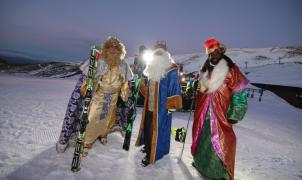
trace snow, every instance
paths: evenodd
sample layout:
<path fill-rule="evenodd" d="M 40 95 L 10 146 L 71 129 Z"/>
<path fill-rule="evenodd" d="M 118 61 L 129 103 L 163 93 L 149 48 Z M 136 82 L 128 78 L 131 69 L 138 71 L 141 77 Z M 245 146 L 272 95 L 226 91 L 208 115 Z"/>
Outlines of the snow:
<path fill-rule="evenodd" d="M 279 64 L 263 65 L 263 66 L 247 68 L 247 69 L 242 68 L 242 72 L 250 72 L 247 76 L 250 81 L 259 83 L 270 84 L 280 85 L 298 87 L 302 87 L 302 80 L 301 82 L 302 74 L 302 63 L 298 63 L 290 62 L 288 63 Z"/>
<path fill-rule="evenodd" d="M 139 147 L 134 146 L 139 127 L 142 109 L 138 107 L 138 115 L 134 124 L 130 150 L 126 151 L 122 149 L 123 138 L 118 132 L 110 135 L 106 146 L 96 142 L 86 158 L 82 160 L 81 171 L 77 173 L 70 172 L 70 168 L 74 149 L 70 147 L 64 154 L 56 154 L 55 145 L 58 138 L 69 98 L 76 82 L 76 77 L 64 79 L 46 78 L 39 78 L 20 75 L 11 75 L 0 73 L 0 179 L 44 179 L 48 180 L 57 179 L 108 179 L 112 180 L 127 179 L 133 180 L 162 179 L 203 179 L 191 165 L 192 159 L 190 152 L 191 138 L 192 116 L 189 125 L 189 130 L 181 162 L 178 159 L 183 145 L 171 138 L 171 145 L 170 154 L 152 165 L 145 167 L 141 167 L 140 162 L 143 157 Z M 233 126 L 237 137 L 237 149 L 235 169 L 235 180 L 253 180 L 264 179 L 268 180 L 281 179 L 302 179 L 302 159 L 300 155 L 302 148 L 302 110 L 289 105 L 285 101 L 268 91 L 264 91 L 262 101 L 258 102 L 258 94 L 253 98 L 249 98 L 249 109 L 243 121 Z M 253 82 L 272 82 L 277 84 L 292 85 L 302 88 L 301 73 L 302 66 L 299 59 L 294 60 L 282 59 L 290 63 L 279 64 L 274 62 L 261 65 L 251 63 L 247 70 L 241 65 L 242 72 L 249 71 L 248 78 Z M 188 72 L 197 70 L 203 62 L 198 62 L 205 57 L 196 55 L 190 60 L 193 54 L 174 56 L 182 58 L 186 57 L 188 63 L 185 68 Z M 172 127 L 186 127 L 190 112 L 174 112 Z M 241 52 L 232 51 L 234 58 L 243 56 Z M 254 49 L 246 50 L 246 55 L 254 52 Z M 264 52 L 271 52 L 271 49 Z"/>
<path fill-rule="evenodd" d="M 181 167 L 177 162 L 178 151 L 172 151 L 170 155 L 165 157 L 161 162 L 146 168 L 141 167 L 140 162 L 144 155 L 138 151 L 141 150 L 133 146 L 135 138 L 137 134 L 139 123 L 138 119 L 135 123 L 133 136 L 129 152 L 122 149 L 122 145 L 123 139 L 119 133 L 110 135 L 108 139 L 108 144 L 104 146 L 97 142 L 89 153 L 89 156 L 82 161 L 82 170 L 78 173 L 74 173 L 70 171 L 71 162 L 74 149 L 70 148 L 63 154 L 57 154 L 55 150 L 55 143 L 58 138 L 69 96 L 75 85 L 75 80 L 71 79 L 44 79 L 16 76 L 12 76 L 1 74 L 0 79 L 0 95 L 1 101 L 0 116 L 1 120 L 0 129 L 0 143 L 2 148 L 0 155 L 0 179 L 42 179 L 82 179 L 110 179 L 140 179 L 144 177 L 152 177 L 151 179 L 182 179 L 187 179 L 186 175 L 182 173 Z M 141 108 L 139 111 L 137 119 L 141 118 Z"/>

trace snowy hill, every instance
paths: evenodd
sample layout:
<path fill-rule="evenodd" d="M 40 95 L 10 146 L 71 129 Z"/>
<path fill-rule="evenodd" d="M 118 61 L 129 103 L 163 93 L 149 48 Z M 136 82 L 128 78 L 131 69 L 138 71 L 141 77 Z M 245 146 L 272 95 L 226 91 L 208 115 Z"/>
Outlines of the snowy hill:
<path fill-rule="evenodd" d="M 64 78 L 76 75 L 80 73 L 81 73 L 79 68 L 80 62 L 48 62 L 50 63 L 36 64 L 13 65 L 7 64 L 3 64 L 2 67 L 0 63 L 0 69 L 2 72 L 6 72 L 14 74 L 21 74 L 25 76 L 27 75 L 30 76 L 43 77 L 60 78 Z"/>
<path fill-rule="evenodd" d="M 277 47 L 273 48 L 235 48 L 227 49 L 226 55 L 230 57 L 239 67 L 245 68 L 247 63 L 247 67 L 253 67 L 265 65 L 270 64 L 284 63 L 291 62 L 302 62 L 302 47 Z M 204 62 L 207 56 L 203 53 L 192 53 L 194 54 L 172 55 L 177 64 L 183 64 L 184 68 L 184 72 L 187 73 L 193 72 L 198 70 Z M 133 57 L 127 59 L 127 62 L 132 63 L 133 61 Z"/>
<path fill-rule="evenodd" d="M 302 87 L 301 83 L 297 82 L 302 76 L 302 47 L 277 47 L 273 48 L 238 48 L 228 49 L 226 55 L 230 57 L 241 69 L 244 72 L 248 73 L 248 77 L 252 82 L 263 83 L 277 83 L 282 82 L 281 85 L 285 85 Z M 78 66 L 82 63 L 80 62 L 53 62 L 41 64 L 23 65 L 8 66 L 4 64 L 0 65 L 0 69 L 2 72 L 17 73 L 23 73 L 32 76 L 62 78 L 69 77 L 80 73 Z M 183 69 L 185 73 L 197 72 L 204 62 L 206 58 L 204 53 L 191 53 L 193 54 L 173 55 L 172 56 L 177 63 L 183 65 Z M 129 64 L 133 64 L 134 57 L 129 57 L 125 59 Z M 283 73 L 292 72 L 287 74 L 280 74 L 280 68 L 288 70 Z M 281 78 L 281 81 L 277 80 Z"/>
<path fill-rule="evenodd" d="M 244 68 L 246 67 L 246 61 L 247 63 L 247 67 L 253 67 L 265 65 L 270 64 L 275 64 L 281 62 L 279 63 L 296 62 L 302 62 L 302 47 L 284 47 L 282 48 L 253 48 L 255 49 L 247 48 L 233 48 L 227 50 L 226 55 L 230 57 L 239 67 Z M 194 53 L 196 54 L 177 55 L 173 56 L 174 60 L 178 63 L 184 65 L 184 72 L 187 73 L 193 72 L 198 70 L 205 61 L 206 57 L 204 53 Z"/>

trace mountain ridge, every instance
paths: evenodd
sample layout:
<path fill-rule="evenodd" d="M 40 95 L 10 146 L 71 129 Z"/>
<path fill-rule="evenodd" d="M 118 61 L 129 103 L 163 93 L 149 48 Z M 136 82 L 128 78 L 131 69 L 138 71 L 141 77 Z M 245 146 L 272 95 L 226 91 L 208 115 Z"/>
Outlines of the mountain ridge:
<path fill-rule="evenodd" d="M 302 87 L 302 83 L 298 79 L 302 77 L 302 47 L 276 47 L 272 48 L 232 48 L 227 50 L 226 55 L 228 56 L 238 65 L 242 72 L 246 73 L 247 77 L 253 82 L 264 83 L 270 83 L 279 82 L 275 79 L 280 78 L 285 82 L 279 85 L 290 85 L 298 87 Z M 57 61 L 33 64 L 13 65 L 10 64 L 0 57 L 0 71 L 5 73 L 20 74 L 20 73 L 32 76 L 40 77 L 63 78 L 74 76 L 81 73 L 79 66 L 85 61 Z M 183 70 L 185 74 L 193 73 L 197 73 L 206 59 L 205 53 L 192 53 L 190 54 L 172 55 L 172 57 L 176 63 L 183 66 Z M 134 57 L 128 57 L 124 60 L 131 65 L 133 65 Z M 286 69 L 284 73 L 281 68 Z M 267 72 L 265 72 L 270 70 L 271 74 Z"/>

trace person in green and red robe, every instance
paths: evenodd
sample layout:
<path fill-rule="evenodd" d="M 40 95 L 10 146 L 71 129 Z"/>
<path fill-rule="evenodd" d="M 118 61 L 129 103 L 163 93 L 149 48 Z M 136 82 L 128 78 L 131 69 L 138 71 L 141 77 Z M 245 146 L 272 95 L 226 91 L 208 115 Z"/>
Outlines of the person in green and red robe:
<path fill-rule="evenodd" d="M 247 78 L 242 74 L 237 66 L 233 63 L 231 59 L 224 54 L 226 50 L 225 46 L 216 39 L 212 38 L 205 41 L 204 45 L 206 50 L 207 58 L 200 72 L 196 97 L 197 99 L 194 114 L 194 120 L 192 130 L 192 141 L 191 152 L 194 160 L 192 164 L 203 176 L 213 179 L 234 179 L 235 156 L 236 150 L 236 137 L 232 125 L 238 121 L 242 120 L 247 110 L 247 94 L 244 90 L 248 82 Z"/>

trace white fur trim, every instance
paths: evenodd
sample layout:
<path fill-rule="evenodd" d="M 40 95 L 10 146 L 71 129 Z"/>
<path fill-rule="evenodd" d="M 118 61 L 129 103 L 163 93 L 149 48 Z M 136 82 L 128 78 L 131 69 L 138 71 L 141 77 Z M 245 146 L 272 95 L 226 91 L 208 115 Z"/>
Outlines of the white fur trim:
<path fill-rule="evenodd" d="M 209 93 L 217 91 L 218 89 L 223 83 L 229 71 L 229 68 L 226 61 L 223 59 L 221 59 L 219 63 L 215 66 L 212 72 L 211 77 L 210 79 L 207 78 L 208 72 L 207 70 L 205 73 L 201 73 L 200 80 L 200 91 L 204 93 L 204 92 Z"/>

